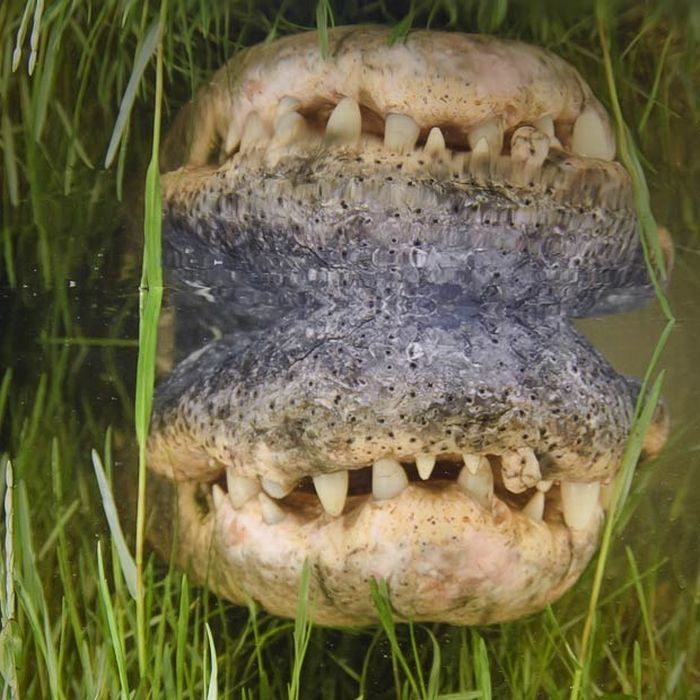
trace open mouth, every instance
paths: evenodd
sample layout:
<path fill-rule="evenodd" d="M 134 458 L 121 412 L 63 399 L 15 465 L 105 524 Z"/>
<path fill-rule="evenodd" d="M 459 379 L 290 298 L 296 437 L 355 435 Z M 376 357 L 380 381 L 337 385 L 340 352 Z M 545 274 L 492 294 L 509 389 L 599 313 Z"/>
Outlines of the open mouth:
<path fill-rule="evenodd" d="M 252 496 L 257 496 L 262 520 L 270 526 L 282 520 L 290 510 L 310 519 L 326 516 L 338 517 L 345 512 L 350 514 L 371 499 L 375 502 L 398 497 L 410 484 L 427 489 L 439 496 L 441 490 L 458 487 L 465 496 L 490 513 L 494 498 L 511 510 L 536 522 L 569 526 L 578 529 L 585 528 L 609 496 L 609 485 L 602 490 L 600 482 L 562 482 L 542 479 L 537 458 L 530 448 L 522 448 L 508 455 L 447 454 L 436 457 L 428 454 L 418 455 L 413 461 L 403 463 L 388 456 L 364 468 L 320 474 L 303 479 L 291 489 L 268 479 L 257 480 L 241 476 L 232 468 L 212 485 L 224 491 L 235 509 L 241 508 Z"/>
<path fill-rule="evenodd" d="M 369 623 L 375 618 L 367 583 L 370 578 L 386 578 L 395 617 L 465 623 L 512 619 L 554 601 L 576 580 L 594 551 L 608 495 L 631 425 L 639 384 L 616 374 L 568 323 L 567 318 L 634 308 L 653 294 L 644 263 L 628 175 L 614 159 L 615 145 L 607 115 L 577 72 L 561 60 L 539 49 L 485 37 L 419 32 L 390 47 L 384 28 L 364 27 L 332 30 L 329 57 L 321 57 L 314 33 L 248 49 L 220 72 L 174 125 L 163 147 L 164 253 L 174 314 L 171 373 L 158 388 L 148 449 L 154 508 L 153 541 L 201 581 L 238 603 L 252 596 L 273 613 L 292 616 L 303 563 L 311 563 L 315 620 L 327 624 Z M 665 418 L 660 411 L 646 444 L 651 453 L 665 438 Z"/>

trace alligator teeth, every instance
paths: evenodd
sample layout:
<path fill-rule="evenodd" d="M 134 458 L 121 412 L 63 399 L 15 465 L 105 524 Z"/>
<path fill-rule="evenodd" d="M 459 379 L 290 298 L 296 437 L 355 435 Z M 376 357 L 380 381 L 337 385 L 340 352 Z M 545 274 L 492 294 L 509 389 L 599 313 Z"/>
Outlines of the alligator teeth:
<path fill-rule="evenodd" d="M 232 468 L 226 469 L 226 479 L 229 498 L 233 507 L 237 509 L 243 506 L 246 502 L 260 491 L 260 486 L 257 480 L 235 474 Z"/>
<path fill-rule="evenodd" d="M 578 155 L 609 160 L 613 160 L 615 153 L 615 144 L 609 129 L 598 112 L 591 108 L 586 108 L 579 116 L 574 124 L 571 139 L 571 150 Z"/>
<path fill-rule="evenodd" d="M 554 123 L 553 119 L 551 115 L 545 115 L 534 122 L 535 128 L 545 134 L 550 138 L 555 136 Z"/>
<path fill-rule="evenodd" d="M 541 166 L 547 156 L 550 145 L 550 138 L 544 133 L 531 126 L 524 126 L 514 130 L 511 140 L 511 158 L 517 162 L 523 162 L 530 166 L 537 167 Z"/>
<path fill-rule="evenodd" d="M 346 500 L 348 489 L 349 476 L 347 471 L 340 471 L 335 473 L 321 474 L 313 477 L 313 483 L 322 506 L 327 513 L 333 516 L 337 516 L 342 513 Z"/>
<path fill-rule="evenodd" d="M 436 459 L 434 455 L 421 454 L 423 455 L 417 455 L 415 460 L 418 473 L 422 480 L 427 480 L 430 476 L 436 464 Z"/>
<path fill-rule="evenodd" d="M 551 488 L 553 484 L 553 480 L 541 480 L 536 484 L 536 488 L 543 493 L 547 493 Z"/>
<path fill-rule="evenodd" d="M 612 480 L 607 483 L 601 485 L 600 494 L 600 502 L 603 509 L 607 511 L 609 509 L 612 499 L 614 491 L 616 481 Z"/>
<path fill-rule="evenodd" d="M 284 511 L 279 505 L 263 492 L 259 492 L 258 496 L 262 517 L 264 522 L 269 525 L 273 525 L 283 520 L 286 515 Z"/>
<path fill-rule="evenodd" d="M 278 119 L 274 136 L 270 147 L 283 147 L 301 139 L 306 130 L 306 121 L 299 113 L 291 111 L 285 114 Z"/>
<path fill-rule="evenodd" d="M 408 479 L 404 470 L 399 462 L 394 459 L 388 458 L 383 458 L 376 461 L 373 466 L 372 473 L 372 493 L 375 500 L 384 500 L 389 499 L 398 495 L 405 489 L 408 484 Z"/>
<path fill-rule="evenodd" d="M 240 142 L 240 134 L 238 129 L 232 121 L 229 125 L 224 141 L 223 150 L 227 157 L 231 155 Z"/>
<path fill-rule="evenodd" d="M 251 112 L 246 119 L 241 137 L 240 146 L 240 152 L 244 153 L 253 149 L 259 146 L 263 143 L 269 140 L 270 136 L 268 129 L 257 112 Z"/>
<path fill-rule="evenodd" d="M 297 110 L 301 103 L 297 98 L 287 95 L 280 99 L 276 109 L 275 118 L 277 120 L 286 114 Z"/>
<path fill-rule="evenodd" d="M 583 529 L 588 525 L 596 509 L 598 502 L 600 487 L 600 482 L 579 483 L 561 481 L 561 491 L 564 520 L 571 529 Z"/>
<path fill-rule="evenodd" d="M 350 97 L 343 97 L 336 106 L 332 112 L 327 122 L 325 134 L 328 141 L 337 144 L 351 144 L 356 142 L 360 138 L 362 122 L 360 109 L 358 103 Z"/>
<path fill-rule="evenodd" d="M 467 453 L 463 453 L 462 458 L 465 466 L 472 475 L 476 474 L 480 468 L 486 466 L 490 468 L 490 465 L 487 458 L 478 455 Z"/>
<path fill-rule="evenodd" d="M 536 522 L 542 521 L 544 512 L 545 497 L 544 493 L 540 491 L 536 491 L 525 506 L 522 511 L 527 517 Z"/>
<path fill-rule="evenodd" d="M 438 156 L 446 152 L 446 145 L 444 137 L 441 130 L 437 127 L 433 127 L 429 133 L 423 150 L 430 155 Z"/>
<path fill-rule="evenodd" d="M 472 149 L 472 156 L 476 159 L 488 158 L 490 152 L 488 140 L 484 136 L 477 141 Z"/>
<path fill-rule="evenodd" d="M 489 121 L 471 130 L 468 134 L 468 142 L 471 149 L 475 155 L 480 154 L 483 150 L 485 146 L 479 143 L 483 138 L 487 141 L 486 145 L 492 158 L 498 156 L 501 152 L 503 144 L 503 130 L 501 120 L 497 118 Z"/>
<path fill-rule="evenodd" d="M 267 478 L 262 478 L 261 481 L 262 489 L 270 496 L 276 499 L 280 499 L 284 497 L 294 489 L 295 483 L 283 484 Z"/>
<path fill-rule="evenodd" d="M 494 490 L 494 484 L 492 471 L 489 463 L 487 459 L 482 459 L 479 463 L 476 473 L 472 474 L 469 468 L 465 465 L 461 470 L 458 477 L 458 484 L 475 500 L 482 506 L 486 508 L 490 506 Z"/>
<path fill-rule="evenodd" d="M 384 146 L 388 149 L 400 153 L 406 153 L 413 149 L 417 141 L 420 131 L 418 124 L 409 116 L 395 113 L 387 114 L 385 123 L 384 142 Z"/>
<path fill-rule="evenodd" d="M 539 464 L 534 452 L 531 448 L 519 448 L 512 452 L 504 454 L 501 458 L 502 468 L 502 476 L 505 487 L 513 493 L 521 493 L 527 489 L 535 486 L 541 479 L 541 474 Z"/>
<path fill-rule="evenodd" d="M 214 505 L 215 510 L 219 510 L 223 504 L 226 498 L 225 494 L 223 490 L 219 485 L 215 483 L 212 488 L 212 497 Z"/>

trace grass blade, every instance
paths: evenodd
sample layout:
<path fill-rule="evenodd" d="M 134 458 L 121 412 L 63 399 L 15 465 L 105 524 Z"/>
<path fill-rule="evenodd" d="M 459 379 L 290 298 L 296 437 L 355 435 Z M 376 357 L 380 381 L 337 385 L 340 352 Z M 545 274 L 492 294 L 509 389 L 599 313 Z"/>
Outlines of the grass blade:
<path fill-rule="evenodd" d="M 132 71 L 120 105 L 119 111 L 105 157 L 105 167 L 109 167 L 112 163 L 123 135 L 135 102 L 137 90 L 147 66 L 158 46 L 161 35 L 161 21 L 157 19 L 151 23 L 143 41 L 137 51 Z"/>
<path fill-rule="evenodd" d="M 98 578 L 99 592 L 107 622 L 110 635 L 111 643 L 118 669 L 118 673 L 122 691 L 122 695 L 125 699 L 129 697 L 129 687 L 126 669 L 127 668 L 124 648 L 122 639 L 117 626 L 114 608 L 112 602 L 105 575 L 101 549 L 101 545 L 98 541 L 97 548 Z"/>
<path fill-rule="evenodd" d="M 111 488 L 109 483 L 99 454 L 93 448 L 91 455 L 93 465 L 103 507 L 112 538 L 115 544 L 122 572 L 130 594 L 134 600 L 137 596 L 136 573 L 136 565 L 126 543 L 120 523 Z"/>

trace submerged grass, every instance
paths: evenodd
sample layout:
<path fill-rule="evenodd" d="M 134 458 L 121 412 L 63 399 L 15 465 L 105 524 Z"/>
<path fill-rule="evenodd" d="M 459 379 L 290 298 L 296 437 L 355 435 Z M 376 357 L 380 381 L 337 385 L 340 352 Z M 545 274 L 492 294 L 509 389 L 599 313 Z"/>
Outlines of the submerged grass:
<path fill-rule="evenodd" d="M 162 293 L 158 167 L 161 113 L 167 123 L 209 73 L 242 46 L 309 27 L 369 21 L 390 23 L 397 41 L 415 26 L 491 32 L 541 43 L 577 64 L 617 118 L 621 158 L 632 174 L 650 261 L 660 261 L 652 210 L 679 228 L 679 251 L 699 250 L 697 193 L 700 161 L 686 143 L 700 125 L 700 11 L 693 2 L 553 2 L 418 0 L 398 11 L 389 3 L 172 1 L 147 4 L 129 0 L 75 3 L 10 0 L 0 5 L 0 144 L 2 151 L 2 317 L 3 376 L 0 385 L 0 484 L 3 507 L 0 666 L 2 697 L 98 697 L 383 698 L 687 697 L 700 696 L 700 582 L 696 515 L 677 493 L 667 509 L 647 493 L 653 467 L 632 479 L 644 429 L 659 396 L 662 377 L 655 369 L 674 320 L 660 284 L 657 289 L 666 326 L 649 361 L 646 398 L 641 402 L 597 562 L 574 590 L 553 607 L 526 620 L 480 629 L 393 623 L 386 582 L 375 581 L 371 589 L 381 624 L 370 630 L 328 630 L 312 626 L 307 566 L 295 623 L 267 616 L 251 602 L 247 609 L 235 609 L 144 554 L 143 543 L 144 446 L 154 377 L 156 326 Z M 140 461 L 134 558 L 121 538 L 106 484 L 124 479 L 123 455 L 129 455 L 135 422 Z M 672 444 L 661 470 L 674 459 L 698 466 L 700 447 L 690 425 L 682 443 Z M 144 220 L 123 214 L 114 201 L 144 202 Z M 140 285 L 132 226 L 145 232 Z M 148 159 L 145 187 L 132 184 L 127 174 L 144 171 Z M 676 483 L 687 493 L 698 487 L 690 473 Z M 91 448 L 102 445 L 104 463 L 93 454 L 98 480 L 90 467 Z M 644 521 L 644 539 L 633 537 Z M 138 358 L 130 349 L 138 337 Z M 654 186 L 646 189 L 644 170 Z"/>

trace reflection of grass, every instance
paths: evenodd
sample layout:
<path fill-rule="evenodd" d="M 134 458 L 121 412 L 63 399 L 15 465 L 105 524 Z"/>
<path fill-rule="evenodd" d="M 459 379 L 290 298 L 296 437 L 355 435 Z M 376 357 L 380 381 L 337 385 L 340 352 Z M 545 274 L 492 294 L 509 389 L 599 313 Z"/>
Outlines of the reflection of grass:
<path fill-rule="evenodd" d="M 697 548 L 696 521 L 673 501 L 675 547 L 664 519 L 668 512 L 642 496 L 651 471 L 640 474 L 617 523 L 626 535 L 636 506 L 652 536 L 641 551 L 618 548 L 609 532 L 598 569 L 552 609 L 524 621 L 481 630 L 391 623 L 381 583 L 372 590 L 383 624 L 363 631 L 322 630 L 305 625 L 305 603 L 295 624 L 231 606 L 194 588 L 175 570 L 162 574 L 151 559 L 139 564 L 138 606 L 127 587 L 114 542 L 100 521 L 99 497 L 89 464 L 90 447 L 101 444 L 108 473 L 119 476 L 111 444 L 124 448 L 135 412 L 140 437 L 147 426 L 159 292 L 157 170 L 151 167 L 144 198 L 128 175 L 158 161 L 152 142 L 153 106 L 162 104 L 155 76 L 158 22 L 163 26 L 164 117 L 166 122 L 197 85 L 240 46 L 319 23 L 380 20 L 397 25 L 397 38 L 412 26 L 490 31 L 542 43 L 577 64 L 605 101 L 612 76 L 630 135 L 628 167 L 639 159 L 651 176 L 651 201 L 660 220 L 677 222 L 680 244 L 698 246 L 698 166 L 692 148 L 700 116 L 700 13 L 690 4 L 657 2 L 616 4 L 579 2 L 414 2 L 409 13 L 392 14 L 383 4 L 348 11 L 341 2 L 261 4 L 175 1 L 157 11 L 133 0 L 106 0 L 87 11 L 80 3 L 11 0 L 0 5 L 0 143 L 2 147 L 2 270 L 17 303 L 2 319 L 3 377 L 0 386 L 0 418 L 6 456 L 1 460 L 4 527 L 0 670 L 9 688 L 16 682 L 24 697 L 201 696 L 217 688 L 223 696 L 304 697 L 529 697 L 573 694 L 689 697 L 700 691 L 697 558 L 685 563 L 683 548 Z M 122 241 L 125 226 L 113 223 L 115 198 L 146 202 L 146 252 L 135 411 L 130 407 L 131 383 L 120 378 L 120 368 L 135 361 L 125 348 L 133 338 L 135 263 Z M 18 347 L 27 325 L 41 341 L 36 347 Z M 107 172 L 98 170 L 112 142 L 114 161 Z M 609 58 L 601 50 L 601 34 L 610 40 Z M 108 423 L 115 424 L 114 439 L 103 439 Z M 693 455 L 674 449 L 675 457 L 691 461 Z M 640 208 L 649 205 L 640 184 Z M 632 457 L 639 446 L 638 437 L 627 450 Z M 586 591 L 595 591 L 586 614 Z"/>

